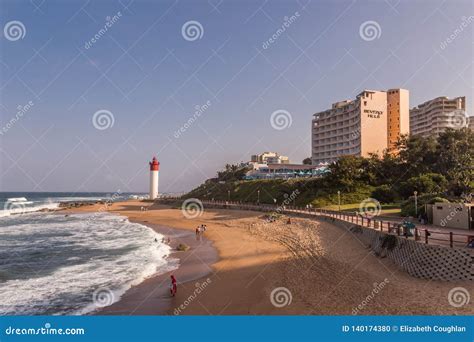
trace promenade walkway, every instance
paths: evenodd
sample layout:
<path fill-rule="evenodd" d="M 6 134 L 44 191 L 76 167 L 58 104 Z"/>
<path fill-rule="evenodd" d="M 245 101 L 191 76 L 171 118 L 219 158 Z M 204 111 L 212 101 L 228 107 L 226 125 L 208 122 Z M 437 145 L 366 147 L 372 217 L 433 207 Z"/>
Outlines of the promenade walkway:
<path fill-rule="evenodd" d="M 282 206 L 263 204 L 258 205 L 227 201 L 203 201 L 204 206 L 208 205 L 210 206 L 214 205 L 230 209 L 251 210 L 255 211 L 272 212 L 281 214 L 302 216 L 310 218 L 326 218 L 335 219 L 346 222 L 350 224 L 358 225 L 414 240 L 421 243 L 439 245 L 450 247 L 455 247 L 466 248 L 469 241 L 474 239 L 474 230 L 453 229 L 431 225 L 427 225 L 415 224 L 415 228 L 408 231 L 401 226 L 404 218 L 388 217 L 365 217 L 359 214 L 341 211 L 336 211 L 312 208 L 308 209 L 302 207 L 292 206 Z"/>

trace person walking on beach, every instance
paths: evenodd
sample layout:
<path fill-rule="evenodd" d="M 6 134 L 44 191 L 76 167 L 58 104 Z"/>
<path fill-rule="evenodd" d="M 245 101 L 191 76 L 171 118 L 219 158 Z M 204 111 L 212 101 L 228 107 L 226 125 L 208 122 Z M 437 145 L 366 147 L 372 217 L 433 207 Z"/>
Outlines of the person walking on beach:
<path fill-rule="evenodd" d="M 202 227 L 198 226 L 195 231 L 196 233 L 196 240 L 198 240 L 199 242 L 201 235 L 201 228 Z"/>
<path fill-rule="evenodd" d="M 177 291 L 177 282 L 175 277 L 174 276 L 174 275 L 169 276 L 171 277 L 170 293 L 173 298 L 176 295 Z"/>

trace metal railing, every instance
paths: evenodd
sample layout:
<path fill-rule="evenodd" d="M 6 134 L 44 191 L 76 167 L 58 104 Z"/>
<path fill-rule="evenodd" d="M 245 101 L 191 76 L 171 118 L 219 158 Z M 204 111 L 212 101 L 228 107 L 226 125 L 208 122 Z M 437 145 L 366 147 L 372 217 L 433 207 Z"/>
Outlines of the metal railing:
<path fill-rule="evenodd" d="M 251 204 L 233 201 L 216 201 L 202 200 L 203 205 L 216 206 L 231 209 L 237 209 L 276 213 L 274 214 L 297 215 L 312 218 L 319 217 L 332 219 L 346 222 L 398 236 L 427 244 L 433 244 L 454 247 L 467 247 L 467 245 L 474 237 L 474 232 L 471 234 L 466 234 L 449 231 L 444 232 L 434 227 L 424 226 L 411 228 L 404 228 L 401 222 L 387 220 L 377 219 L 377 217 L 365 217 L 357 213 L 330 210 L 314 208 L 306 208 L 297 206 L 285 205 L 257 204 Z M 179 198 L 167 199 L 170 200 L 180 200 Z"/>

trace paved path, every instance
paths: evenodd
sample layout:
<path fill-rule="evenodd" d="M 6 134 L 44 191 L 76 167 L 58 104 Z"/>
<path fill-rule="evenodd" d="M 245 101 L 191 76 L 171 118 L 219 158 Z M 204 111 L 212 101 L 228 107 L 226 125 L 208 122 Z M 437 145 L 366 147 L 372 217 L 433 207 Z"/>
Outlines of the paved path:
<path fill-rule="evenodd" d="M 229 208 L 233 207 L 237 209 L 260 211 L 272 211 L 284 214 L 295 214 L 304 215 L 308 217 L 329 217 L 338 219 L 352 224 L 356 224 L 394 234 L 403 236 L 403 229 L 398 229 L 397 226 L 407 219 L 387 216 L 383 217 L 377 216 L 368 220 L 365 216 L 364 218 L 351 212 L 316 209 L 306 210 L 302 208 L 287 207 L 268 205 L 254 205 L 219 201 L 211 202 L 204 201 L 203 204 L 214 205 L 224 205 Z M 431 225 L 423 225 L 415 223 L 415 227 L 414 231 L 418 242 L 424 243 L 454 247 L 466 247 L 469 240 L 474 238 L 474 230 L 468 230 L 449 228 Z M 415 236 L 405 238 L 415 240 Z"/>

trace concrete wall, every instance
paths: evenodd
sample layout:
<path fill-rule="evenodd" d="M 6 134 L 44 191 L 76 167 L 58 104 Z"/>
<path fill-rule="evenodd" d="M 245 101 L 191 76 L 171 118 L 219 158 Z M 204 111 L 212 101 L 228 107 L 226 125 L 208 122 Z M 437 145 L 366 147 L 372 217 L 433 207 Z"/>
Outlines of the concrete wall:
<path fill-rule="evenodd" d="M 411 275 L 418 278 L 447 281 L 474 280 L 474 250 L 461 248 L 450 248 L 442 246 L 432 245 L 425 244 L 393 235 L 391 235 L 391 239 L 396 239 L 396 245 L 392 250 L 382 247 L 383 242 L 388 234 L 364 227 L 349 224 L 349 223 L 337 220 L 329 220 L 342 229 L 350 230 L 354 236 L 371 248 L 376 255 L 388 258 L 401 268 Z"/>

